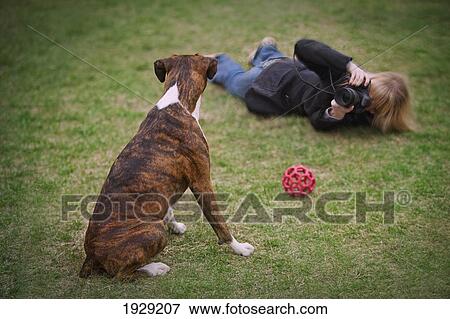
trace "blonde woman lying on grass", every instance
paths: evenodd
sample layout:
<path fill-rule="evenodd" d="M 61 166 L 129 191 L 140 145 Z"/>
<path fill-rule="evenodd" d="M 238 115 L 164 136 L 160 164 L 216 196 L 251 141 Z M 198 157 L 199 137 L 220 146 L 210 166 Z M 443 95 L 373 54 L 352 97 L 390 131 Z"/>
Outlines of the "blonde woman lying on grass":
<path fill-rule="evenodd" d="M 307 116 L 314 128 L 321 130 L 331 129 L 346 125 L 365 125 L 374 126 L 383 132 L 413 130 L 414 125 L 410 103 L 410 95 L 404 76 L 393 72 L 368 73 L 352 62 L 352 58 L 341 53 L 318 41 L 305 39 L 299 40 L 295 45 L 293 58 L 289 58 L 277 50 L 275 38 L 265 37 L 249 57 L 250 70 L 245 70 L 226 54 L 213 55 L 218 61 L 217 73 L 211 82 L 224 86 L 227 91 L 245 101 L 249 112 L 265 116 L 280 116 L 288 114 Z M 334 90 L 344 87 L 357 87 L 365 89 L 370 98 L 369 105 L 363 108 L 352 105 L 346 107 L 338 104 L 334 98 Z"/>

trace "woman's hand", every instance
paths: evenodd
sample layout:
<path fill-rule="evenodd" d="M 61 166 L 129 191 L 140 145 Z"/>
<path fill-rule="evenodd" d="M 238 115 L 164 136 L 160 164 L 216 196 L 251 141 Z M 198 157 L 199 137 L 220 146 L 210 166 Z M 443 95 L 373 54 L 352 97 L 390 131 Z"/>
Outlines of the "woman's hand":
<path fill-rule="evenodd" d="M 349 84 L 353 86 L 359 86 L 363 84 L 366 86 L 370 83 L 370 78 L 369 73 L 366 72 L 351 61 L 347 63 L 347 70 L 350 74 Z"/>
<path fill-rule="evenodd" d="M 343 119 L 345 115 L 353 110 L 354 106 L 346 107 L 344 107 L 340 105 L 333 99 L 331 102 L 331 108 L 329 114 L 332 117 L 339 120 Z"/>

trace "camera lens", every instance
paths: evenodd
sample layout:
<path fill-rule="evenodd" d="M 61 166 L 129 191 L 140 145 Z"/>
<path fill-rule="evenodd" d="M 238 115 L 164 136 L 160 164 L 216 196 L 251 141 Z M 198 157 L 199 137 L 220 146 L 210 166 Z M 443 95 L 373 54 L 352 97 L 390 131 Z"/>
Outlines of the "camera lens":
<path fill-rule="evenodd" d="M 337 91 L 336 90 L 335 96 L 335 100 L 339 105 L 347 107 L 358 104 L 360 99 L 358 93 L 354 90 L 350 88 L 344 88 Z"/>
<path fill-rule="evenodd" d="M 344 90 L 343 94 L 342 95 L 342 101 L 347 105 L 351 104 L 353 100 L 353 96 L 349 90 Z"/>

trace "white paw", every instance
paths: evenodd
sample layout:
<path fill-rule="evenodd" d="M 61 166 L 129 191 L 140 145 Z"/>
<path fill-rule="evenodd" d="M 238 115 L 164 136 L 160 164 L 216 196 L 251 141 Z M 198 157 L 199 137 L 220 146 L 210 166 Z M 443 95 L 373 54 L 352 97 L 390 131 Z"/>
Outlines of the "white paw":
<path fill-rule="evenodd" d="M 230 245 L 230 246 L 236 254 L 241 255 L 246 257 L 251 255 L 254 252 L 254 248 L 251 244 L 247 243 L 241 243 L 237 242 L 233 237 L 233 240 Z"/>
<path fill-rule="evenodd" d="M 169 225 L 169 227 L 173 233 L 182 235 L 186 230 L 186 225 L 182 223 L 174 222 Z"/>
<path fill-rule="evenodd" d="M 138 269 L 138 271 L 142 271 L 149 275 L 150 276 L 158 276 L 166 274 L 170 269 L 170 267 L 165 264 L 161 262 L 154 262 L 156 263 L 151 263 L 144 266 Z"/>

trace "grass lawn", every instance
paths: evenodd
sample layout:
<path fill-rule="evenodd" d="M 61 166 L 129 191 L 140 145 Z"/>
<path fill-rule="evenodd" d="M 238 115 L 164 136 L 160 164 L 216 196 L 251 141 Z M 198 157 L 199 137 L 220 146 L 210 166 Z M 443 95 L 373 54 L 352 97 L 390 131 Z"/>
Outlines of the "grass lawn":
<path fill-rule="evenodd" d="M 450 7 L 447 1 L 352 1 L 347 4 L 330 1 L 218 1 L 138 1 L 128 4 L 116 1 L 1 1 L 0 11 L 0 297 L 179 298 L 284 298 L 331 297 L 413 298 L 450 297 L 449 159 L 450 155 L 449 77 Z M 132 136 L 152 106 L 28 29 L 28 24 L 53 38 L 153 102 L 157 101 L 163 90 L 153 71 L 153 61 L 173 54 L 226 52 L 243 63 L 254 43 L 268 34 L 276 37 L 282 50 L 291 56 L 295 41 L 301 37 L 317 38 L 354 57 L 356 62 L 365 62 L 424 25 L 429 27 L 364 65 L 370 71 L 397 70 L 409 76 L 419 128 L 415 133 L 383 135 L 371 129 L 346 129 L 331 133 L 316 133 L 305 118 L 261 119 L 248 113 L 243 103 L 216 86 L 210 84 L 205 91 L 200 122 L 210 144 L 213 181 L 217 191 L 231 193 L 230 205 L 235 208 L 246 193 L 255 193 L 270 210 L 274 196 L 281 191 L 280 178 L 285 168 L 296 163 L 304 163 L 315 171 L 318 184 L 312 200 L 329 191 L 367 191 L 372 201 L 380 201 L 382 190 L 408 190 L 412 195 L 412 203 L 405 207 L 396 204 L 396 224 L 384 225 L 380 213 L 370 214 L 366 223 L 332 224 L 320 222 L 311 211 L 312 223 L 301 223 L 294 220 L 276 224 L 234 224 L 230 226 L 238 239 L 252 243 L 257 250 L 251 258 L 243 258 L 216 244 L 217 240 L 210 226 L 202 222 L 190 224 L 184 236 L 171 235 L 168 246 L 157 259 L 173 268 L 168 275 L 158 278 L 144 278 L 131 282 L 121 282 L 103 277 L 80 279 L 77 274 L 84 259 L 83 242 L 87 223 L 78 212 L 70 214 L 67 221 L 61 221 L 61 194 L 98 194 L 113 161 Z M 328 207 L 335 213 L 353 212 L 352 201 Z"/>

